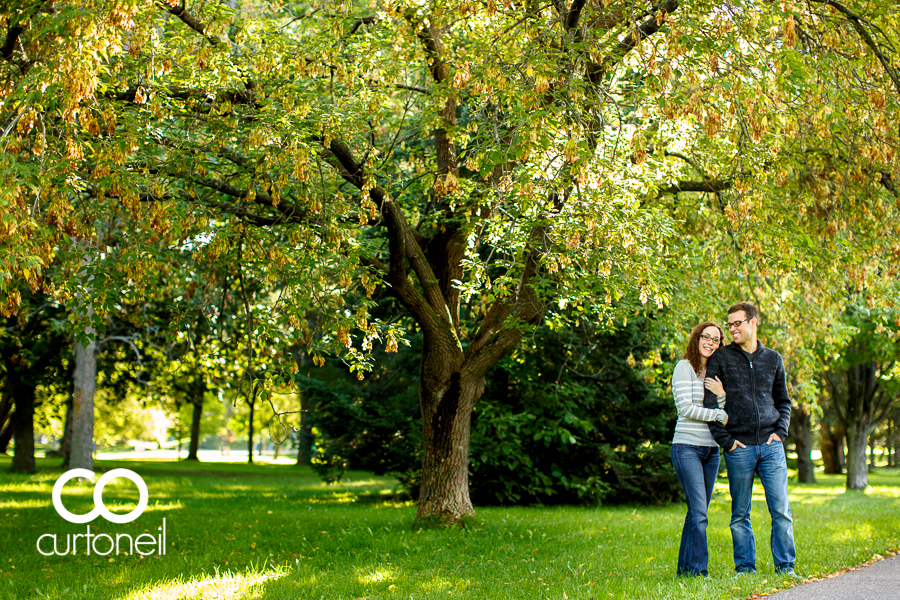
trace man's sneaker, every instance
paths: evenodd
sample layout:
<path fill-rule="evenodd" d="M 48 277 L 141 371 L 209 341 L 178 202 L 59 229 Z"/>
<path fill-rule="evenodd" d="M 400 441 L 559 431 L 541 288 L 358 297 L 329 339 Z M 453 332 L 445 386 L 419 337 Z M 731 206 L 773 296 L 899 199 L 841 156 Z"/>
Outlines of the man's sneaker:
<path fill-rule="evenodd" d="M 802 577 L 796 573 L 793 569 L 786 569 L 784 570 L 777 570 L 776 574 L 781 577 L 797 580 L 802 580 Z"/>

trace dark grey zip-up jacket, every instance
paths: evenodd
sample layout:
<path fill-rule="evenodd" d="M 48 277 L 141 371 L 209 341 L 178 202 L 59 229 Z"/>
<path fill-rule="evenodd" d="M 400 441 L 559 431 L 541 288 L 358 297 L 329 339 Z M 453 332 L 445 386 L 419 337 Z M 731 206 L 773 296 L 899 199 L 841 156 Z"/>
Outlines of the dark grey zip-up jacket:
<path fill-rule="evenodd" d="M 728 423 L 724 426 L 717 422 L 709 422 L 709 428 L 716 442 L 727 450 L 731 449 L 736 439 L 746 445 L 764 445 L 772 433 L 777 434 L 783 441 L 786 437 L 790 419 L 791 403 L 787 387 L 783 359 L 779 353 L 766 347 L 760 342 L 751 359 L 742 351 L 737 343 L 733 343 L 716 351 L 708 360 L 706 377 L 711 378 L 718 376 L 723 384 L 726 395 L 725 410 L 729 416 Z M 704 398 L 704 407 L 718 408 L 716 395 L 707 389 Z"/>

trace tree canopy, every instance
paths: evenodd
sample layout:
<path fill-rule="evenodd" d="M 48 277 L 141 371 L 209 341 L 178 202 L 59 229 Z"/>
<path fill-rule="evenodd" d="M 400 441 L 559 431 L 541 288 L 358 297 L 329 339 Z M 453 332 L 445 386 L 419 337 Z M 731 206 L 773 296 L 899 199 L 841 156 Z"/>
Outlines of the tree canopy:
<path fill-rule="evenodd" d="M 419 388 L 425 453 L 419 517 L 471 513 L 466 487 L 469 416 L 488 372 L 548 313 L 583 312 L 601 322 L 641 304 L 692 304 L 692 316 L 708 305 L 694 285 L 699 272 L 725 289 L 767 289 L 777 310 L 796 289 L 793 306 L 813 306 L 838 285 L 872 289 L 875 301 L 884 302 L 879 286 L 895 277 L 898 260 L 900 78 L 898 74 L 900 15 L 894 3 L 875 1 L 762 2 L 432 0 L 205 3 L 139 0 L 11 1 L 0 12 L 0 135 L 0 285 L 3 315 L 16 314 L 23 286 L 93 307 L 98 328 L 106 308 L 124 294 L 139 295 L 154 276 L 180 268 L 176 254 L 190 251 L 195 262 L 222 265 L 245 290 L 245 278 L 272 285 L 273 308 L 253 313 L 244 292 L 250 348 L 281 365 L 282 382 L 292 386 L 289 346 L 298 339 L 316 365 L 328 354 L 339 355 L 363 378 L 375 343 L 394 351 L 403 340 L 406 315 L 423 334 Z M 377 294 L 393 297 L 395 310 L 389 318 L 369 317 Z"/>

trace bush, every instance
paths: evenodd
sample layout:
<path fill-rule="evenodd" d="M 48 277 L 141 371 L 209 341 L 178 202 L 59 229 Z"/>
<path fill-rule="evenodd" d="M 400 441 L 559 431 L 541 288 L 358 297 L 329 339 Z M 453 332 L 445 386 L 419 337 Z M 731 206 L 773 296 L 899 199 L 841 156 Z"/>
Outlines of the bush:
<path fill-rule="evenodd" d="M 673 364 L 664 362 L 658 350 L 660 343 L 651 318 L 633 319 L 627 326 L 591 336 L 578 336 L 570 330 L 557 331 L 545 326 L 535 332 L 530 346 L 520 349 L 503 361 L 488 378 L 485 393 L 473 412 L 470 448 L 470 495 L 476 504 L 640 502 L 667 502 L 680 496 L 681 489 L 669 459 L 669 446 L 676 417 L 668 388 Z M 319 378 L 308 380 L 308 393 L 315 404 L 309 417 L 317 431 L 313 467 L 325 481 L 338 481 L 349 468 L 396 475 L 413 497 L 417 497 L 420 471 L 421 421 L 417 398 L 419 337 L 414 337 L 410 351 L 378 357 L 376 369 L 360 383 L 336 363 L 314 372 Z"/>
<path fill-rule="evenodd" d="M 324 368 L 312 372 L 318 377 L 303 380 L 312 408 L 308 417 L 315 435 L 311 465 L 323 480 L 331 482 L 340 480 L 347 470 L 367 470 L 379 475 L 390 474 L 398 478 L 403 486 L 411 492 L 418 492 L 418 476 L 421 466 L 419 454 L 421 445 L 421 419 L 418 402 L 418 369 L 413 353 L 380 353 L 374 370 L 361 382 L 349 374 L 341 363 L 329 361 Z"/>
<path fill-rule="evenodd" d="M 495 370 L 482 401 L 477 405 L 472 437 L 471 493 L 474 501 L 483 504 L 634 502 L 665 502 L 678 498 L 682 492 L 668 455 L 675 417 L 667 386 L 672 367 L 661 360 L 649 319 L 633 320 L 630 325 L 581 340 L 570 331 L 538 330 L 531 346 L 515 353 Z M 579 369 L 567 367 L 576 359 Z"/>

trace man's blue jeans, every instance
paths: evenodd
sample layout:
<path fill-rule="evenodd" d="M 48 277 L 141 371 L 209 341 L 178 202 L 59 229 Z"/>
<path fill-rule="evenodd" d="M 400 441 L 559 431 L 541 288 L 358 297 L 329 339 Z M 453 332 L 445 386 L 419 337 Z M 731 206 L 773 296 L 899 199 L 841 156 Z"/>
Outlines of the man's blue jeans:
<path fill-rule="evenodd" d="M 792 571 L 796 557 L 791 512 L 789 505 L 786 462 L 782 443 L 774 441 L 770 444 L 748 445 L 745 449 L 739 446 L 732 451 L 724 452 L 732 501 L 731 527 L 735 568 L 736 572 L 754 572 L 756 568 L 756 550 L 750 515 L 754 474 L 758 475 L 764 489 L 768 508 L 772 519 L 771 548 L 776 571 Z"/>
<path fill-rule="evenodd" d="M 683 526 L 676 575 L 698 575 L 707 576 L 708 553 L 707 538 L 708 509 L 711 499 L 720 461 L 718 447 L 708 447 L 674 443 L 671 448 L 671 456 L 673 465 L 685 492 L 688 510 Z"/>

